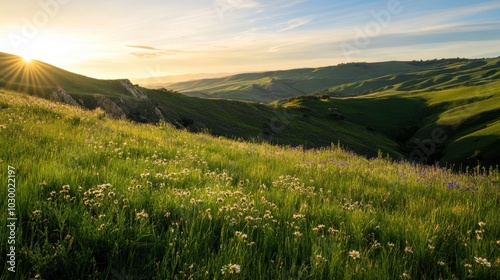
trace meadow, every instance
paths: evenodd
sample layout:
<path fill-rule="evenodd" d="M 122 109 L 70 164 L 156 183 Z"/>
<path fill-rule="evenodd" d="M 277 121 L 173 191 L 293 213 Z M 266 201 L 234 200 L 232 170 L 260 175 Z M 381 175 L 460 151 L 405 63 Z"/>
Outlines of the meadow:
<path fill-rule="evenodd" d="M 372 158 L 361 157 L 335 143 L 326 148 L 310 150 L 231 139 L 177 129 L 166 123 L 155 125 L 112 119 L 102 110 L 86 110 L 7 90 L 0 90 L 0 224 L 8 225 L 8 188 L 9 170 L 15 170 L 17 227 L 15 233 L 16 273 L 8 272 L 7 255 L 10 250 L 7 238 L 1 237 L 1 279 L 500 279 L 500 173 L 498 167 L 472 166 L 457 174 L 446 167 L 420 165 L 391 159 L 382 153 Z M 2 237 L 10 234 L 3 228 Z"/>

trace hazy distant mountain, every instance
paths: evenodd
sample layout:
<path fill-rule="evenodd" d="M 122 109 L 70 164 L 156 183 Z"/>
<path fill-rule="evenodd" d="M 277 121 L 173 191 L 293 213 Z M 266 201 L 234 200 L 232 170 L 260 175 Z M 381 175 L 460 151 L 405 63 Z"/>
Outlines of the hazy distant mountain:
<path fill-rule="evenodd" d="M 134 83 L 144 87 L 151 88 L 167 88 L 170 84 L 194 80 L 214 78 L 224 77 L 232 74 L 226 73 L 220 73 L 214 74 L 200 73 L 198 74 L 172 75 L 160 76 L 156 77 L 138 78 L 133 78 L 130 80 Z"/>

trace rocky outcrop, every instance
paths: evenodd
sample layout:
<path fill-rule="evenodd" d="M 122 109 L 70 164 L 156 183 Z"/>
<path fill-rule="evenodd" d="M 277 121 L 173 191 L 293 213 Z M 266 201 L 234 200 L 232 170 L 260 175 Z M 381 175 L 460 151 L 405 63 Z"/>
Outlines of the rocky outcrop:
<path fill-rule="evenodd" d="M 123 110 L 115 103 L 113 101 L 106 97 L 101 95 L 97 95 L 93 97 L 97 103 L 98 107 L 102 108 L 107 114 L 113 117 L 118 118 L 125 118 L 127 117 Z"/>
<path fill-rule="evenodd" d="M 164 122 L 166 122 L 166 119 L 158 107 L 155 107 L 154 111 L 156 115 L 159 119 L 160 120 Z"/>
<path fill-rule="evenodd" d="M 75 106 L 80 106 L 80 104 L 70 95 L 61 87 L 56 88 L 58 89 L 53 90 L 51 95 L 50 96 L 50 100 L 56 101 L 57 102 L 61 102 Z"/>
<path fill-rule="evenodd" d="M 119 83 L 126 89 L 128 93 L 137 98 L 144 99 L 148 99 L 147 95 L 141 90 L 137 87 L 132 84 L 129 79 L 125 79 L 123 80 L 118 80 Z"/>

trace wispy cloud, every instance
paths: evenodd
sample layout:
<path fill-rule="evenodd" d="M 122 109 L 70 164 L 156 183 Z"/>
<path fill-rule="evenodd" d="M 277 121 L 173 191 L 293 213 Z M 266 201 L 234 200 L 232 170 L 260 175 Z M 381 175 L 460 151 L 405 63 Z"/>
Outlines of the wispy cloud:
<path fill-rule="evenodd" d="M 279 26 L 284 25 L 286 25 L 286 27 L 279 30 L 276 32 L 282 32 L 294 29 L 301 26 L 305 25 L 311 22 L 313 18 L 309 17 L 300 17 L 302 18 L 297 18 L 290 20 L 289 21 L 285 23 L 279 24 Z"/>
<path fill-rule="evenodd" d="M 130 52 L 129 54 L 136 57 L 141 58 L 155 58 L 170 55 L 172 55 L 176 53 L 175 51 L 167 50 L 163 50 L 155 47 L 143 45 L 128 45 L 125 47 L 143 50 L 145 51 L 140 52 Z"/>
<path fill-rule="evenodd" d="M 443 55 L 466 56 L 471 57 L 490 53 L 498 55 L 497 39 L 500 32 L 500 0 L 458 1 L 400 0 L 402 11 L 389 17 L 382 15 L 387 9 L 388 0 L 367 1 L 363 0 L 336 1 L 326 0 L 210 0 L 166 1 L 162 0 L 130 1 L 109 0 L 105 1 L 71 1 L 43 27 L 35 38 L 24 38 L 30 42 L 20 46 L 44 54 L 43 60 L 61 67 L 72 66 L 68 70 L 92 76 L 118 77 L 151 75 L 146 69 L 162 66 L 172 74 L 196 72 L 223 72 L 252 71 L 342 63 L 346 58 L 340 45 L 352 46 L 352 59 L 362 61 L 428 58 L 438 58 Z M 30 20 L 34 14 L 26 11 L 39 11 L 40 7 L 36 1 L 2 0 L 1 5 L 8 7 L 9 14 L 0 18 L 0 33 L 23 35 L 23 16 Z M 12 43 L 7 36 L 0 36 L 0 51 L 12 51 Z M 356 41 L 367 43 L 357 48 Z M 388 24 L 380 24 L 380 20 L 388 20 Z"/>
<path fill-rule="evenodd" d="M 468 18 L 476 16 L 481 13 L 500 9 L 500 2 L 496 1 L 463 6 L 460 7 L 434 11 L 422 11 L 418 14 L 408 14 L 405 18 L 398 20 L 398 24 L 391 24 L 383 33 L 433 33 L 439 31 L 447 31 L 456 30 L 460 27 L 471 26 L 471 20 Z M 476 28 L 481 29 L 476 21 L 479 19 L 474 19 Z M 404 16 L 406 11 L 402 11 Z"/>
<path fill-rule="evenodd" d="M 149 50 L 157 51 L 161 49 L 159 49 L 154 47 L 149 46 L 135 45 L 127 45 L 127 47 L 132 48 L 142 49 Z"/>

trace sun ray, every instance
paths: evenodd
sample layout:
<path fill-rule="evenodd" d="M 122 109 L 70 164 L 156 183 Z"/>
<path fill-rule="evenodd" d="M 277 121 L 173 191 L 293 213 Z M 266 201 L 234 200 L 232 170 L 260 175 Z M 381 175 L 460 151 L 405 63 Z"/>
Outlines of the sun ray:
<path fill-rule="evenodd" d="M 0 56 L 0 63 L 6 66 L 2 69 L 0 69 L 0 82 L 10 89 L 22 91 L 27 93 L 45 97 L 49 97 L 53 91 L 57 89 L 59 85 L 56 78 L 48 71 L 45 70 L 46 66 L 44 63 L 34 60 L 27 61 L 25 57 L 9 56 Z"/>

